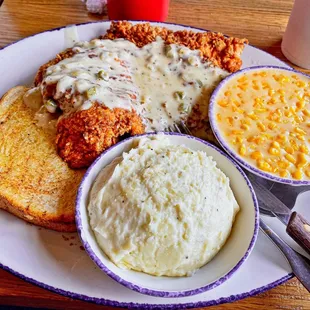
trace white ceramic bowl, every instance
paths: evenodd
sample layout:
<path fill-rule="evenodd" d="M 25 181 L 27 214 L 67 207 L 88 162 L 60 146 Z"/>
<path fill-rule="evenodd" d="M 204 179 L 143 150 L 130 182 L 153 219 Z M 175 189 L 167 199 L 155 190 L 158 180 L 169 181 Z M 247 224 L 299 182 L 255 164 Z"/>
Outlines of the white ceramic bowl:
<path fill-rule="evenodd" d="M 293 72 L 297 75 L 305 76 L 310 79 L 310 76 L 303 73 L 297 71 L 293 69 L 275 66 L 257 66 L 253 67 L 246 68 L 226 77 L 216 88 L 213 93 L 210 99 L 209 112 L 209 119 L 211 126 L 213 132 L 216 138 L 225 151 L 236 161 L 243 167 L 249 171 L 261 177 L 275 182 L 280 183 L 298 186 L 303 185 L 310 185 L 310 180 L 296 180 L 289 178 L 282 178 L 273 174 L 264 171 L 258 168 L 252 164 L 246 161 L 228 144 L 218 128 L 215 109 L 217 98 L 221 93 L 222 89 L 230 80 L 242 75 L 245 73 L 250 73 L 254 71 L 266 70 L 270 69 L 274 69 L 285 72 Z"/>
<path fill-rule="evenodd" d="M 212 156 L 218 166 L 230 179 L 232 189 L 241 209 L 236 218 L 231 235 L 223 247 L 213 260 L 200 269 L 191 277 L 174 278 L 170 277 L 158 277 L 135 271 L 121 269 L 112 263 L 100 248 L 97 243 L 89 222 L 87 207 L 89 194 L 93 184 L 99 172 L 115 158 L 130 150 L 134 139 L 153 134 L 147 134 L 126 139 L 107 150 L 95 161 L 87 171 L 82 181 L 78 191 L 76 203 L 76 221 L 78 232 L 86 251 L 94 262 L 110 277 L 128 288 L 144 294 L 161 297 L 180 297 L 194 295 L 211 289 L 219 285 L 232 276 L 246 260 L 254 246 L 258 232 L 258 206 L 255 194 L 249 181 L 240 167 L 226 155 L 211 144 L 194 137 L 175 133 L 165 133 L 170 139 L 172 143 L 178 145 L 182 144 L 194 150 L 201 150 Z"/>

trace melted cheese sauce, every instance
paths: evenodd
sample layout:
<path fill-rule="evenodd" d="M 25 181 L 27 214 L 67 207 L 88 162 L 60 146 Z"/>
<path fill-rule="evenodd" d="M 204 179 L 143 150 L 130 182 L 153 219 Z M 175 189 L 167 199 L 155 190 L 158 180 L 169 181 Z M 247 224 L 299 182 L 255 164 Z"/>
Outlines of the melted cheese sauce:
<path fill-rule="evenodd" d="M 171 144 L 168 138 L 158 135 L 158 137 L 137 139 L 138 145 L 112 162 L 100 172 L 92 188 L 88 208 L 90 223 L 99 245 L 115 264 L 121 268 L 132 269 L 159 276 L 178 276 L 191 275 L 215 256 L 224 244 L 230 234 L 234 220 L 239 208 L 229 184 L 229 180 L 221 170 L 217 168 L 214 160 L 203 152 L 191 150 L 184 146 Z"/>
<path fill-rule="evenodd" d="M 141 116 L 145 123 L 147 131 L 159 131 L 176 122 L 187 119 L 195 105 L 207 106 L 210 96 L 214 88 L 228 73 L 222 69 L 214 67 L 211 63 L 202 60 L 198 51 L 189 49 L 183 46 L 175 45 L 167 45 L 160 39 L 141 48 L 136 47 L 133 43 L 122 39 L 112 41 L 95 39 L 89 42 L 79 42 L 73 49 L 76 53 L 73 57 L 63 60 L 47 69 L 41 86 L 44 102 L 48 102 L 45 89 L 52 84 L 57 84 L 54 99 L 59 99 L 65 96 L 73 100 L 61 100 L 60 108 L 66 115 L 78 110 L 90 108 L 95 101 L 105 105 L 110 109 L 119 108 L 134 110 Z M 203 117 L 207 116 L 202 113 Z"/>
<path fill-rule="evenodd" d="M 284 70 L 266 69 L 238 75 L 229 81 L 223 88 L 217 99 L 215 110 L 218 126 L 222 136 L 233 150 L 246 161 L 259 169 L 284 178 L 301 180 L 310 178 L 310 142 L 310 77 Z"/>

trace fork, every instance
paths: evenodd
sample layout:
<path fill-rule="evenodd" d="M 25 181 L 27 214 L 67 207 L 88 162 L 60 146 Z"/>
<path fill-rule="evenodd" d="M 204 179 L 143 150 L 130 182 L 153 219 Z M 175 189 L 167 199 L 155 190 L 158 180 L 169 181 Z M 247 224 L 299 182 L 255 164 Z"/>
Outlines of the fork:
<path fill-rule="evenodd" d="M 279 248 L 288 261 L 291 267 L 294 274 L 308 291 L 310 292 L 310 275 L 309 277 L 310 269 L 310 264 L 309 260 L 298 253 L 294 250 L 288 245 L 260 218 L 260 228 L 265 235 Z M 165 131 L 171 132 L 184 133 L 182 134 L 192 135 L 190 130 L 183 121 L 178 123 L 167 127 Z"/>

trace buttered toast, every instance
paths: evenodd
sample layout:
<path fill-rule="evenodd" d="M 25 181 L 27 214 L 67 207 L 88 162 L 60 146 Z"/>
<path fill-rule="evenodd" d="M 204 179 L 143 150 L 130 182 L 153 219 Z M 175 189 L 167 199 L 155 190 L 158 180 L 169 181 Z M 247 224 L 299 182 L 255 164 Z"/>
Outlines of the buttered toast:
<path fill-rule="evenodd" d="M 74 219 L 76 193 L 80 182 L 86 170 L 72 170 L 67 165 L 57 154 L 55 144 L 55 136 L 48 131 L 37 126 L 34 120 L 34 111 L 25 105 L 22 97 L 28 88 L 19 86 L 8 91 L 2 98 L 0 102 L 0 208 L 5 210 L 31 223 L 55 230 L 66 232 L 72 232 L 76 230 Z"/>

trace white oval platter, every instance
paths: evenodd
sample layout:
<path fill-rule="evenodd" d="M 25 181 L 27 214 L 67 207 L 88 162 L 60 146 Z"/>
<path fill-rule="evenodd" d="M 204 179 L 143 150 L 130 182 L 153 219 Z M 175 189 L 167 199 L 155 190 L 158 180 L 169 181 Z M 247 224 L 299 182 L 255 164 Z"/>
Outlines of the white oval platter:
<path fill-rule="evenodd" d="M 76 233 L 66 234 L 56 232 L 30 225 L 0 209 L 0 266 L 27 281 L 57 293 L 70 297 L 111 306 L 152 309 L 190 308 L 208 306 L 235 301 L 264 291 L 282 283 L 292 277 L 290 266 L 282 254 L 266 236 L 260 232 L 256 245 L 249 258 L 233 277 L 220 286 L 201 294 L 189 297 L 177 298 L 161 298 L 144 295 L 130 290 L 117 283 L 100 271 L 87 255 L 83 249 Z M 17 85 L 30 85 L 39 66 L 55 56 L 58 52 L 66 48 L 64 27 L 37 34 L 14 43 L 0 50 L 0 97 L 9 89 Z M 271 65 L 286 66 L 283 62 L 263 51 L 249 45 L 245 47 L 242 57 L 243 61 L 243 67 L 262 65 Z M 80 40 L 88 40 L 104 33 L 109 28 L 110 22 L 99 22 L 78 25 L 77 30 Z M 310 209 L 306 209 L 309 193 L 303 193 L 297 200 L 296 208 L 303 211 L 303 215 L 310 217 Z M 293 242 L 285 236 L 284 228 L 275 218 L 266 218 L 267 222 L 284 238 L 294 246 Z M 200 29 L 192 28 L 180 25 L 158 23 L 157 25 L 176 30 L 188 29 L 194 31 L 203 31 Z"/>

